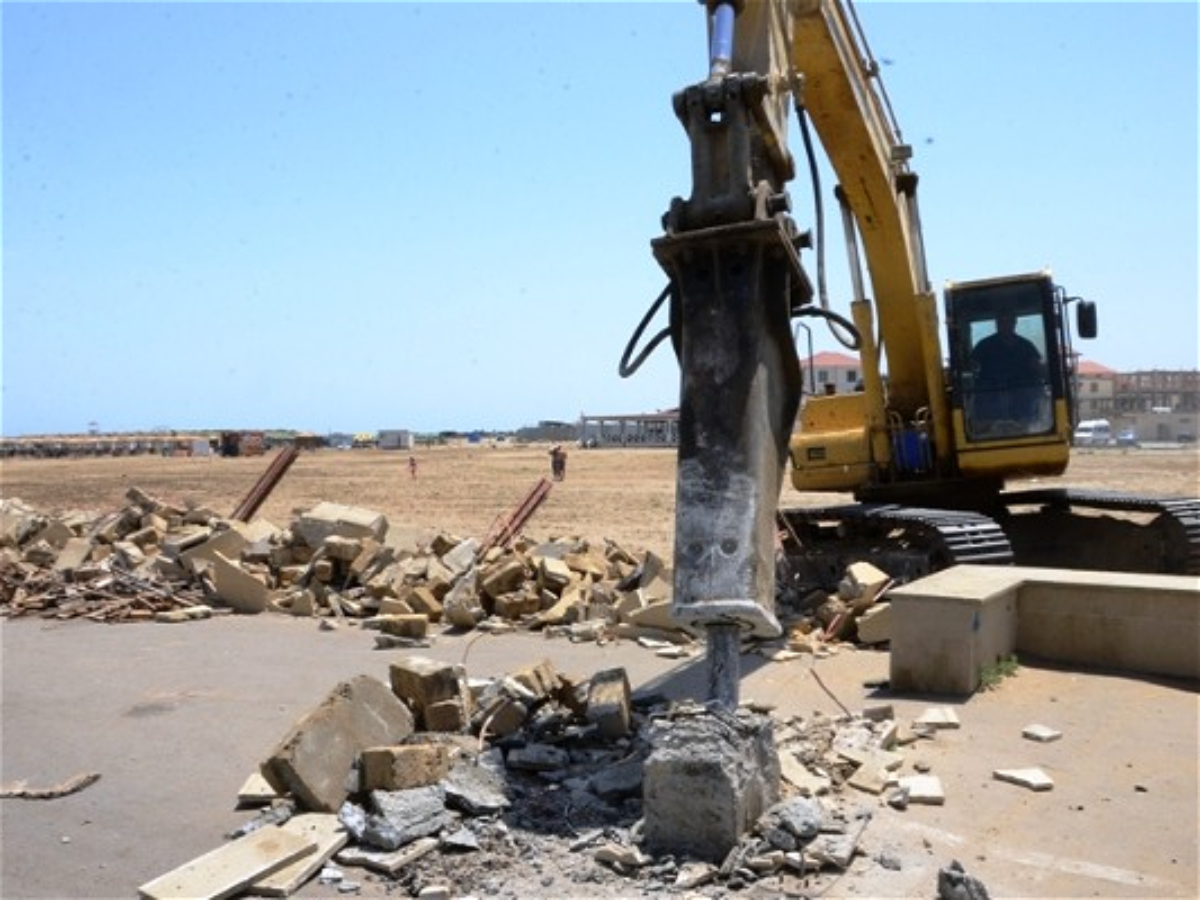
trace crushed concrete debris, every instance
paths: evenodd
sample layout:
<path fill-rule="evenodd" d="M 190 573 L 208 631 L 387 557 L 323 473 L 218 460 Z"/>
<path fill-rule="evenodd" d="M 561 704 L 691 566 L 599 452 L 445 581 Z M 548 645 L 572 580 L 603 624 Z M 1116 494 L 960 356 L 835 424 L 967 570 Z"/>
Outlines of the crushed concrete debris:
<path fill-rule="evenodd" d="M 507 900 L 538 894 L 579 895 L 601 885 L 614 897 L 706 890 L 720 894 L 750 888 L 776 895 L 806 896 L 822 878 L 835 879 L 855 864 L 899 867 L 870 845 L 870 828 L 879 807 L 944 802 L 937 777 L 907 772 L 913 764 L 896 745 L 882 746 L 897 729 L 891 705 L 875 705 L 853 715 L 777 718 L 747 702 L 733 712 L 631 691 L 624 669 L 605 669 L 585 679 L 565 674 L 544 658 L 496 678 L 473 678 L 461 666 L 409 655 L 390 664 L 389 685 L 364 675 L 335 686 L 324 700 L 298 718 L 261 767 L 267 783 L 249 778 L 237 796 L 240 805 L 262 797 L 263 807 L 227 839 L 280 830 L 309 839 L 310 849 L 270 874 L 252 868 L 228 873 L 251 894 L 287 896 L 310 880 L 357 890 L 364 880 L 382 880 L 404 895 L 492 896 Z M 741 798 L 743 820 L 724 827 L 709 847 L 710 829 L 690 832 L 701 841 L 695 853 L 674 845 L 669 832 L 722 796 Z M 673 759 L 696 761 L 699 739 L 728 746 L 689 791 L 665 790 L 659 781 L 683 778 L 688 770 Z M 885 797 L 855 789 L 854 776 L 865 768 L 878 772 L 892 791 Z M 777 792 L 745 789 L 745 777 L 775 765 Z M 429 710 L 450 702 L 457 714 L 430 718 Z M 746 765 L 746 754 L 762 756 L 757 766 Z M 655 807 L 648 798 L 657 791 L 666 798 Z"/>
<path fill-rule="evenodd" d="M 324 501 L 297 513 L 286 528 L 260 518 L 247 522 L 224 517 L 201 505 L 172 503 L 131 486 L 123 510 L 45 514 L 15 498 L 0 500 L 0 619 L 27 616 L 107 622 L 184 623 L 222 615 L 271 612 L 317 620 L 324 629 L 350 625 L 374 631 L 377 649 L 408 649 L 428 646 L 443 631 L 504 633 L 519 628 L 574 642 L 634 641 L 663 657 L 685 659 L 703 653 L 703 635 L 671 618 L 672 572 L 653 551 L 627 549 L 611 541 L 560 536 L 546 541 L 519 534 L 502 546 L 485 546 L 477 538 L 390 524 L 380 512 Z M 806 654 L 820 659 L 855 637 L 855 623 L 880 615 L 891 579 L 867 563 L 850 565 L 837 594 L 812 593 L 777 611 L 787 628 L 783 639 L 758 643 L 758 652 L 780 664 Z M 873 644 L 887 642 L 886 630 L 863 627 Z M 622 728 L 618 717 L 605 727 Z"/>

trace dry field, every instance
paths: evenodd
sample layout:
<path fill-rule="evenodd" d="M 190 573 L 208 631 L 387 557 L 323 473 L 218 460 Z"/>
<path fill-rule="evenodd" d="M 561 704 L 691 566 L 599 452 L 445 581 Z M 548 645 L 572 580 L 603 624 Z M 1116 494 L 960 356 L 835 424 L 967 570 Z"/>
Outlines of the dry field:
<path fill-rule="evenodd" d="M 447 531 L 462 537 L 483 537 L 498 517 L 511 512 L 540 478 L 550 477 L 548 445 L 511 445 L 420 448 L 416 478 L 409 476 L 406 453 L 362 450 L 344 451 L 322 450 L 302 454 L 257 514 L 281 526 L 290 523 L 294 512 L 326 500 L 381 511 L 393 525 L 406 524 Z M 127 488 L 135 486 L 161 499 L 203 505 L 229 515 L 266 469 L 270 458 L 170 458 L 144 457 L 4 461 L 0 466 L 0 497 L 21 499 L 45 513 L 75 509 L 106 511 L 123 507 Z M 672 450 L 572 449 L 565 481 L 556 484 L 525 530 L 536 538 L 570 535 L 596 540 L 611 539 L 631 549 L 644 548 L 669 556 L 673 533 L 675 456 Z M 1061 484 L 1170 496 L 1196 496 L 1200 490 L 1200 450 L 1195 447 L 1079 450 Z M 788 506 L 829 503 L 830 496 L 797 493 L 786 485 L 781 502 Z"/>

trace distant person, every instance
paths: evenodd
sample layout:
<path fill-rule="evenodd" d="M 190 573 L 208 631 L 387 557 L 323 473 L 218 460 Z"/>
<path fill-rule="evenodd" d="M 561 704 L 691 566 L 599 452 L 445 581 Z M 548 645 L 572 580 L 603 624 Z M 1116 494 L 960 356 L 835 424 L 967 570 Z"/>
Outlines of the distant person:
<path fill-rule="evenodd" d="M 416 479 L 418 464 L 416 457 L 411 454 L 408 459 L 408 469 L 410 473 L 410 478 Z"/>
<path fill-rule="evenodd" d="M 553 480 L 558 481 L 565 480 L 567 455 L 566 451 L 561 444 L 557 444 L 549 451 L 551 459 L 551 468 Z"/>
<path fill-rule="evenodd" d="M 1011 313 L 1000 313 L 996 319 L 996 331 L 978 342 L 972 350 L 970 358 L 976 377 L 977 401 L 976 413 L 981 417 L 994 420 L 1028 421 L 1035 417 L 1044 382 L 1042 355 L 1032 341 L 1016 333 L 1016 316 Z"/>

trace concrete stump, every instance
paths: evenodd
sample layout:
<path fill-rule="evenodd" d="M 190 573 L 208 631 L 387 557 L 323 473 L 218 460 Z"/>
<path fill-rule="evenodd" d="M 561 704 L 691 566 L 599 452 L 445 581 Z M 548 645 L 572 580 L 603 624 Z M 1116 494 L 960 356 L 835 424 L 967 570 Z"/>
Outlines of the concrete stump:
<path fill-rule="evenodd" d="M 780 766 L 774 743 L 773 724 L 769 718 L 741 711 L 731 714 L 715 709 L 655 723 L 650 734 L 651 753 L 645 764 L 643 790 L 645 848 L 657 855 L 669 853 L 719 864 L 765 810 L 779 800 Z"/>

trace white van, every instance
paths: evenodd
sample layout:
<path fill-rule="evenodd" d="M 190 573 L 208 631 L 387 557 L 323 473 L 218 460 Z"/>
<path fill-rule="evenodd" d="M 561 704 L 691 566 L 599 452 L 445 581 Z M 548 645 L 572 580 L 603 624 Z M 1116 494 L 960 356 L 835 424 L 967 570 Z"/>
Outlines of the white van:
<path fill-rule="evenodd" d="M 1106 446 L 1113 442 L 1113 436 L 1110 423 L 1107 419 L 1082 420 L 1075 429 L 1073 436 L 1073 443 L 1077 446 Z"/>

